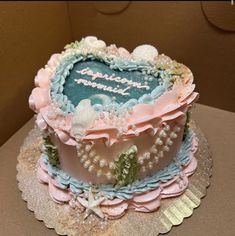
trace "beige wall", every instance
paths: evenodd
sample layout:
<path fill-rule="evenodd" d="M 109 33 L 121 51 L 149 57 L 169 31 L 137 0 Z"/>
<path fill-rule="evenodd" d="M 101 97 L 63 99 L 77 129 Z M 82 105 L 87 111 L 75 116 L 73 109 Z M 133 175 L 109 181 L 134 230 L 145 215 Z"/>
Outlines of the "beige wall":
<path fill-rule="evenodd" d="M 198 91 L 201 95 L 199 102 L 224 109 L 235 111 L 235 63 L 235 6 L 231 6 L 229 1 L 217 3 L 183 2 L 87 2 L 18 2 L 0 2 L 0 86 L 1 90 L 0 101 L 0 145 L 5 141 L 33 115 L 28 106 L 28 97 L 33 87 L 33 79 L 36 73 L 47 61 L 52 53 L 60 52 L 67 43 L 87 35 L 96 35 L 108 43 L 115 43 L 131 50 L 139 44 L 146 43 L 155 45 L 161 53 L 164 53 L 189 66 L 194 73 Z"/>
<path fill-rule="evenodd" d="M 71 42 L 70 25 L 68 15 L 67 6 L 65 2 L 0 2 L 0 86 L 1 90 L 0 101 L 0 145 L 6 140 L 31 117 L 33 114 L 28 107 L 28 98 L 33 86 L 33 79 L 38 69 L 44 66 L 52 53 L 61 51 L 66 43 Z"/>

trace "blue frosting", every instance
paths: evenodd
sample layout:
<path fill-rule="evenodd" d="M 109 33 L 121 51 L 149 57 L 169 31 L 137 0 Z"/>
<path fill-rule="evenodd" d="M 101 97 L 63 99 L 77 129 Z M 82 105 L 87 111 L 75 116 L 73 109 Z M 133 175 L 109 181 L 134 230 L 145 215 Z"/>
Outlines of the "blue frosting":
<path fill-rule="evenodd" d="M 122 59 L 115 59 L 103 58 L 90 54 L 85 56 L 80 54 L 65 57 L 57 68 L 54 78 L 52 79 L 51 90 L 52 99 L 58 103 L 63 111 L 67 112 L 73 112 L 78 103 L 83 99 L 89 98 L 95 110 L 99 111 L 104 110 L 104 106 L 108 99 L 98 98 L 95 96 L 98 94 L 102 94 L 104 98 L 109 98 L 110 102 L 112 97 L 116 97 L 114 103 L 117 109 L 125 109 L 130 108 L 139 103 L 146 103 L 150 104 L 167 90 L 171 84 L 170 81 L 171 76 L 164 71 L 156 68 L 151 64 L 147 62 L 143 62 L 126 61 Z M 128 90 L 131 95 L 125 96 L 107 91 L 99 90 L 97 88 L 87 87 L 83 85 L 78 85 L 74 79 L 84 79 L 91 82 L 91 76 L 79 74 L 76 72 L 85 68 L 89 68 L 95 72 L 99 72 L 103 74 L 112 75 L 116 77 L 126 78 L 134 82 L 141 82 L 142 85 L 148 85 L 150 89 L 148 91 L 142 87 L 141 89 L 134 87 Z M 114 81 L 109 81 L 102 79 L 96 79 L 95 82 L 115 88 L 118 84 L 120 89 L 125 89 L 128 85 L 118 83 Z M 146 77 L 148 77 L 147 82 Z"/>
<path fill-rule="evenodd" d="M 86 99 L 95 94 L 100 93 L 106 95 L 110 97 L 115 96 L 117 103 L 125 103 L 131 98 L 137 99 L 143 95 L 148 91 L 145 88 L 139 89 L 135 87 L 129 89 L 128 91 L 129 95 L 126 96 L 108 91 L 97 90 L 97 88 L 90 87 L 78 85 L 75 80 L 78 79 L 84 79 L 88 81 L 92 81 L 91 76 L 78 74 L 77 72 L 87 68 L 91 69 L 95 73 L 97 72 L 111 76 L 112 75 L 116 77 L 125 78 L 134 82 L 142 82 L 143 86 L 145 81 L 147 83 L 151 90 L 159 85 L 159 81 L 153 75 L 148 75 L 151 81 L 148 82 L 143 79 L 147 76 L 143 74 L 139 71 L 132 71 L 134 72 L 126 71 L 120 71 L 111 69 L 109 66 L 96 60 L 92 61 L 77 62 L 74 66 L 70 73 L 67 77 L 64 86 L 63 94 L 65 94 L 75 107 L 81 99 Z M 114 89 L 117 85 L 119 89 L 124 89 L 128 87 L 128 85 L 115 82 L 116 81 L 109 81 L 102 79 L 96 79 L 95 82 L 106 86 L 110 86 Z M 100 103 L 103 101 L 97 100 L 92 102 L 93 104 Z M 141 103 L 145 99 L 142 97 Z"/>
<path fill-rule="evenodd" d="M 118 188 L 111 185 L 98 185 L 94 186 L 90 184 L 79 181 L 73 178 L 64 172 L 58 167 L 50 165 L 48 161 L 48 157 L 44 154 L 43 159 L 48 168 L 48 173 L 50 176 L 57 177 L 60 185 L 62 189 L 70 188 L 73 193 L 81 193 L 85 191 L 88 191 L 90 187 L 96 189 L 96 191 L 109 199 L 113 199 L 115 197 L 122 199 L 131 199 L 134 193 L 141 193 L 150 190 L 158 188 L 162 182 L 166 182 L 179 175 L 181 171 L 181 167 L 187 164 L 190 159 L 190 155 L 194 134 L 192 130 L 189 130 L 186 137 L 181 146 L 174 160 L 166 167 L 152 176 L 144 178 L 144 179 L 136 181 L 130 185 L 123 187 Z"/>

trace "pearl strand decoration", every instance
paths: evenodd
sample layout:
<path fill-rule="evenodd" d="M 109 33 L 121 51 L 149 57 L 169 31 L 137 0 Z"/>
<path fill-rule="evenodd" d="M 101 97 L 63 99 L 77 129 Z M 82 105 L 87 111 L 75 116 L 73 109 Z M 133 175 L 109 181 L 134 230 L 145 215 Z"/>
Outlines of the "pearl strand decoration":
<path fill-rule="evenodd" d="M 113 169 L 115 168 L 114 162 L 110 162 L 108 163 L 105 159 L 101 159 L 99 155 L 96 154 L 95 150 L 92 150 L 93 145 L 91 144 L 82 144 L 78 139 L 77 150 L 77 155 L 80 159 L 80 161 L 84 168 L 88 170 L 89 173 L 96 171 L 97 178 L 98 177 L 104 176 L 109 180 L 110 180 L 114 177 L 111 172 L 112 171 L 109 171 L 106 173 L 101 169 L 107 166 L 112 170 Z"/>
<path fill-rule="evenodd" d="M 147 169 L 152 169 L 154 165 L 158 163 L 160 159 L 164 157 L 164 152 L 168 152 L 173 144 L 174 139 L 176 139 L 178 135 L 177 134 L 182 129 L 178 126 L 175 126 L 172 131 L 169 125 L 163 124 L 164 126 L 159 132 L 159 134 L 154 141 L 154 143 L 150 149 L 150 151 L 143 154 L 143 156 L 139 158 L 138 162 L 142 165 L 146 162 L 144 166 L 141 167 L 141 171 L 145 173 Z M 77 145 L 77 154 L 80 159 L 80 161 L 84 168 L 88 170 L 89 173 L 96 171 L 97 177 L 105 176 L 109 180 L 113 178 L 112 171 L 103 171 L 102 168 L 106 167 L 111 170 L 115 169 L 115 165 L 113 161 L 109 162 L 107 160 L 103 159 L 98 155 L 96 154 L 95 150 L 92 150 L 93 144 L 82 144 L 80 141 Z M 132 126 L 133 130 L 135 130 L 135 126 Z M 162 140 L 165 139 L 165 141 Z"/>
<path fill-rule="evenodd" d="M 146 172 L 146 168 L 151 169 L 153 168 L 153 164 L 156 164 L 160 161 L 158 160 L 164 157 L 164 152 L 169 152 L 170 150 L 170 146 L 174 145 L 173 144 L 173 140 L 177 138 L 178 137 L 177 133 L 180 132 L 181 128 L 179 126 L 175 126 L 173 129 L 173 131 L 171 131 L 171 127 L 165 123 L 163 128 L 160 131 L 158 136 L 155 140 L 154 143 L 150 149 L 150 155 L 148 154 L 147 156 L 148 158 L 145 157 L 145 154 L 143 157 L 139 158 L 139 164 L 143 165 L 145 160 L 148 160 L 147 161 L 146 165 L 141 167 L 141 171 L 144 172 Z M 162 139 L 163 138 L 165 138 L 166 139 L 164 143 Z M 153 154 L 153 158 L 150 158 L 151 154 Z M 162 147 L 163 148 L 156 147 L 158 146 Z"/>

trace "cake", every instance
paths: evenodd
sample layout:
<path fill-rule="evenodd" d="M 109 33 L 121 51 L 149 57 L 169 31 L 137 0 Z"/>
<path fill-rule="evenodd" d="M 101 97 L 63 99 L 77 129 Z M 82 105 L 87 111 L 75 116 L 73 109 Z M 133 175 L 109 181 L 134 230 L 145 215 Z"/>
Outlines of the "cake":
<path fill-rule="evenodd" d="M 198 96 L 194 89 L 192 72 L 184 65 L 163 54 L 159 54 L 157 49 L 150 45 L 141 45 L 135 48 L 132 53 L 125 49 L 114 44 L 107 46 L 105 42 L 93 36 L 89 36 L 66 46 L 62 53 L 52 55 L 45 67 L 39 70 L 35 78 L 35 86 L 29 98 L 29 105 L 36 113 L 36 123 L 42 134 L 42 141 L 41 154 L 37 167 L 37 178 L 42 184 L 46 184 L 51 198 L 59 204 L 68 204 L 79 212 L 85 212 L 85 218 L 92 214 L 100 218 L 117 219 L 121 217 L 128 211 L 134 211 L 146 213 L 157 211 L 163 199 L 181 195 L 187 189 L 189 178 L 195 171 L 197 167 L 196 153 L 198 144 L 197 138 L 189 125 L 191 108 Z"/>

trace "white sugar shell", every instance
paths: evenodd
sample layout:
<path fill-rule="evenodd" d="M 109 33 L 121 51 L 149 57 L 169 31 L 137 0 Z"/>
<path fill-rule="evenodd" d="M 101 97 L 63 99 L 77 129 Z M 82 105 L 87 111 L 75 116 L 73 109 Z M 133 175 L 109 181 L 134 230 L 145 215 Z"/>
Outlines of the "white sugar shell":
<path fill-rule="evenodd" d="M 98 38 L 94 36 L 88 36 L 86 37 L 85 37 L 84 41 L 84 45 L 89 48 L 98 49 L 96 50 L 101 50 L 106 48 L 106 45 L 104 41 L 96 39 Z"/>
<path fill-rule="evenodd" d="M 80 102 L 75 109 L 75 110 L 72 122 L 72 131 L 75 136 L 81 136 L 84 134 L 84 130 L 86 130 L 91 124 L 95 119 L 97 115 L 97 113 L 93 108 L 91 105 L 91 101 L 88 99 L 84 99 L 80 101 Z"/>
<path fill-rule="evenodd" d="M 132 54 L 132 58 L 135 60 L 139 60 L 154 61 L 154 59 L 158 56 L 158 52 L 156 48 L 154 46 L 150 45 L 141 45 L 137 47 L 133 50 Z"/>

